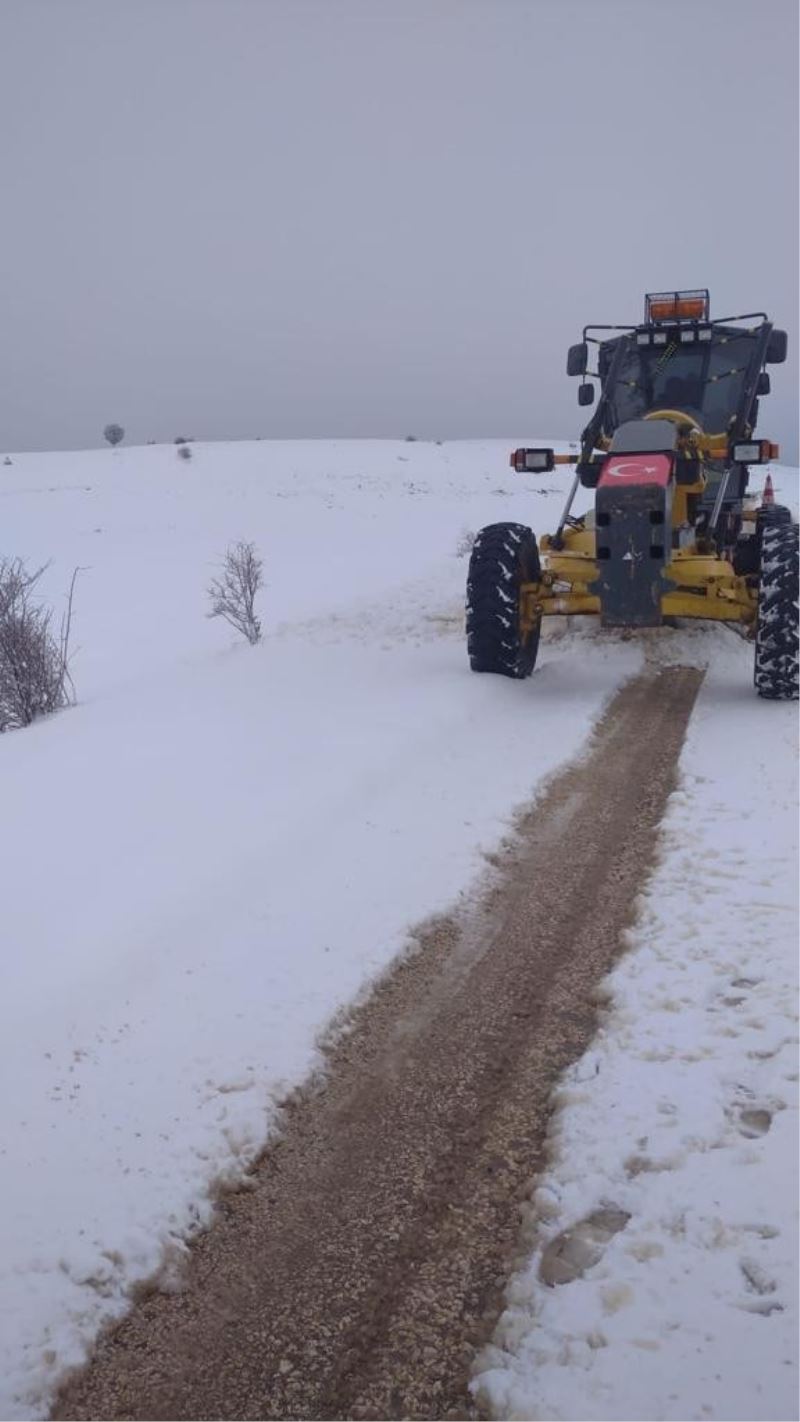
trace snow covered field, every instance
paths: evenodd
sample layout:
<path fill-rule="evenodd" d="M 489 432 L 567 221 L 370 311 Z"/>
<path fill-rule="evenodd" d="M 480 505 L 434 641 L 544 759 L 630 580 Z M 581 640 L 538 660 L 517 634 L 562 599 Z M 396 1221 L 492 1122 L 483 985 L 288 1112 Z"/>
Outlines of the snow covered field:
<path fill-rule="evenodd" d="M 124 1307 L 130 1285 L 180 1256 L 186 1231 L 208 1217 L 210 1184 L 237 1172 L 263 1143 L 282 1093 L 312 1069 L 324 1027 L 402 949 L 411 925 L 468 890 L 533 786 L 578 750 L 611 693 L 640 666 L 650 643 L 553 628 L 529 683 L 470 675 L 463 642 L 464 532 L 505 517 L 552 528 L 570 474 L 519 479 L 507 466 L 512 440 L 439 445 L 373 441 L 196 445 L 185 463 L 172 447 L 16 456 L 0 470 L 3 552 L 36 563 L 53 558 L 43 589 L 57 605 L 77 564 L 74 674 L 80 704 L 48 722 L 0 738 L 4 956 L 2 1154 L 4 1193 L 0 1225 L 0 1415 L 42 1415 L 54 1380 L 81 1356 L 100 1324 Z M 499 1412 L 560 1416 L 679 1416 L 728 1332 L 737 1372 L 726 1363 L 726 1394 L 709 1382 L 700 1416 L 722 1417 L 731 1390 L 752 1416 L 772 1417 L 738 1381 L 748 1347 L 764 1360 L 764 1397 L 785 1399 L 792 1288 L 788 1227 L 793 1119 L 792 946 L 791 841 L 793 707 L 759 704 L 751 688 L 751 650 L 727 631 L 695 629 L 662 637 L 668 660 L 713 658 L 665 834 L 665 854 L 630 955 L 613 976 L 614 1007 L 595 1049 L 567 1084 L 546 1183 L 547 1239 L 609 1200 L 632 1217 L 585 1279 L 545 1292 L 530 1270 L 520 1275 L 485 1386 Z M 228 542 L 252 538 L 265 557 L 264 643 L 251 649 L 205 618 L 205 588 Z M 669 1400 L 668 1372 L 679 1371 L 678 1403 Z"/>

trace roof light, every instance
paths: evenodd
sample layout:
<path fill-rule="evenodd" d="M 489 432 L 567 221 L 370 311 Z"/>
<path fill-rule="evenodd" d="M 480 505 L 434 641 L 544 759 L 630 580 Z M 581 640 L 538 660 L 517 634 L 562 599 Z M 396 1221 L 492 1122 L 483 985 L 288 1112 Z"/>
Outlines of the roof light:
<path fill-rule="evenodd" d="M 690 343 L 696 340 L 696 331 L 691 328 L 680 330 L 680 341 L 683 343 Z"/>
<path fill-rule="evenodd" d="M 707 342 L 711 341 L 713 334 L 713 330 L 711 326 L 699 327 L 697 333 L 697 337 L 698 341 Z"/>
<path fill-rule="evenodd" d="M 708 320 L 710 303 L 708 289 L 655 293 L 647 294 L 645 298 L 645 319 L 648 323 L 670 320 Z"/>
<path fill-rule="evenodd" d="M 668 333 L 665 331 L 656 331 L 653 335 L 652 340 L 654 345 L 665 346 L 668 341 Z"/>
<path fill-rule="evenodd" d="M 638 332 L 636 336 L 636 343 L 640 346 L 645 346 L 650 344 L 652 339 L 650 332 Z"/>

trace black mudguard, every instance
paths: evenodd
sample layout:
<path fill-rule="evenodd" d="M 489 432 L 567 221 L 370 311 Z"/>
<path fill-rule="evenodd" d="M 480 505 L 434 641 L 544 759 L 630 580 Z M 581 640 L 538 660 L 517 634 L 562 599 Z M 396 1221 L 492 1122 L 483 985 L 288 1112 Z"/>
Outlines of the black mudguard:
<path fill-rule="evenodd" d="M 670 586 L 663 575 L 671 554 L 671 526 L 672 480 L 667 484 L 608 483 L 603 479 L 597 490 L 595 519 L 596 525 L 598 578 L 592 589 L 600 596 L 602 625 L 610 627 L 646 627 L 661 625 L 661 599 Z"/>

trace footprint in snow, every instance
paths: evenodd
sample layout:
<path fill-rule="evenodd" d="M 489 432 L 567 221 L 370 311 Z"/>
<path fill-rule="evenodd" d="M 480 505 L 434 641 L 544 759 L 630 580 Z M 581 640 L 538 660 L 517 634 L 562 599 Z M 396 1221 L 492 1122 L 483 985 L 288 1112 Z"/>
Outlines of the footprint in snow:
<path fill-rule="evenodd" d="M 775 1226 L 768 1224 L 744 1224 L 741 1228 L 746 1233 L 754 1234 L 760 1238 L 765 1240 L 777 1238 L 780 1234 L 780 1230 Z"/>
<path fill-rule="evenodd" d="M 789 1045 L 793 1045 L 793 1039 L 785 1038 L 775 1046 L 770 1048 L 751 1049 L 747 1053 L 748 1058 L 755 1060 L 762 1061 L 770 1060 L 777 1056 L 784 1046 Z"/>
<path fill-rule="evenodd" d="M 678 1169 L 683 1163 L 686 1156 L 682 1153 L 666 1159 L 656 1160 L 646 1154 L 636 1154 L 629 1156 L 624 1163 L 624 1167 L 629 1180 L 641 1174 L 669 1172 Z"/>
<path fill-rule="evenodd" d="M 769 1133 L 775 1113 L 784 1109 L 786 1103 L 777 1096 L 760 1096 L 743 1083 L 737 1083 L 734 1099 L 726 1109 L 725 1113 L 741 1135 L 750 1139 L 761 1137 Z"/>
<path fill-rule="evenodd" d="M 738 1119 L 738 1128 L 741 1134 L 748 1138 L 756 1138 L 764 1135 L 769 1131 L 772 1120 L 772 1112 L 764 1108 L 743 1107 L 739 1110 Z"/>
<path fill-rule="evenodd" d="M 598 1209 L 572 1227 L 563 1231 L 548 1244 L 543 1252 L 539 1268 L 540 1281 L 551 1287 L 567 1283 L 581 1277 L 600 1260 L 610 1239 L 625 1228 L 630 1218 L 629 1213 L 614 1206 L 606 1206 Z"/>
<path fill-rule="evenodd" d="M 776 1281 L 772 1278 L 758 1261 L 751 1258 L 742 1258 L 739 1262 L 739 1267 L 743 1275 L 748 1290 L 762 1296 L 774 1293 L 777 1287 Z"/>
<path fill-rule="evenodd" d="M 742 1310 L 759 1315 L 768 1316 L 775 1312 L 784 1312 L 784 1305 L 776 1300 L 760 1299 L 742 1301 L 735 1306 Z"/>

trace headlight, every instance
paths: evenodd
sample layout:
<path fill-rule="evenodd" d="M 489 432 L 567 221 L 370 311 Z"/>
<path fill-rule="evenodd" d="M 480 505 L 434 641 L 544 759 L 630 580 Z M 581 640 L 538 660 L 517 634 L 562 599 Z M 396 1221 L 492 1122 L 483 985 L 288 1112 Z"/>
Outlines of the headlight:
<path fill-rule="evenodd" d="M 514 451 L 510 457 L 510 465 L 518 472 L 540 473 L 551 471 L 554 467 L 554 450 L 545 448 L 539 449 L 530 449 L 522 448 Z"/>
<path fill-rule="evenodd" d="M 734 443 L 731 448 L 731 458 L 734 462 L 748 464 L 756 464 L 767 463 L 778 459 L 780 455 L 780 446 L 767 440 Z"/>

